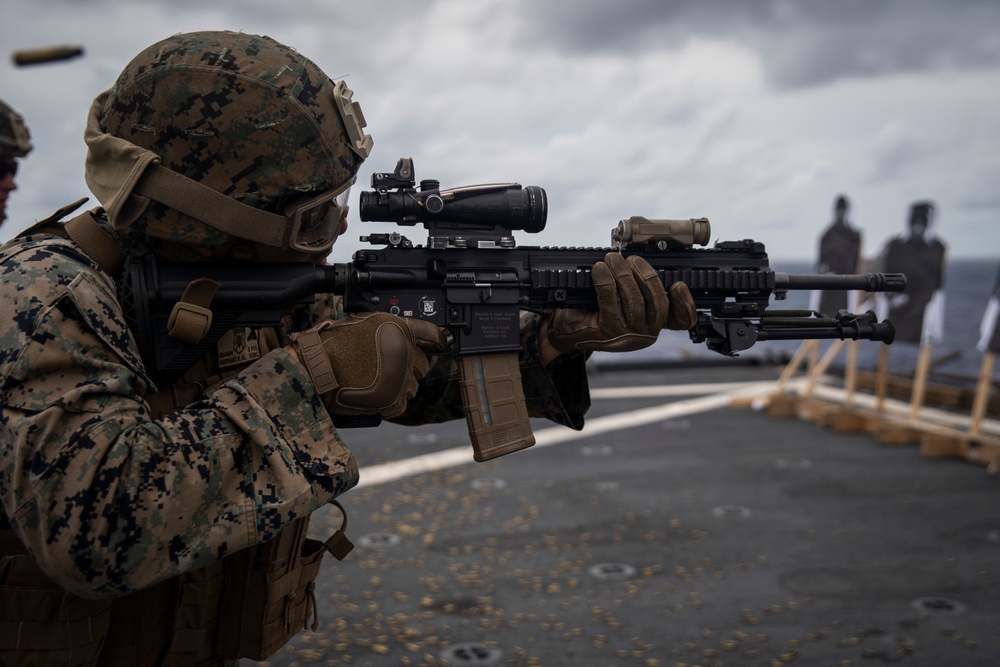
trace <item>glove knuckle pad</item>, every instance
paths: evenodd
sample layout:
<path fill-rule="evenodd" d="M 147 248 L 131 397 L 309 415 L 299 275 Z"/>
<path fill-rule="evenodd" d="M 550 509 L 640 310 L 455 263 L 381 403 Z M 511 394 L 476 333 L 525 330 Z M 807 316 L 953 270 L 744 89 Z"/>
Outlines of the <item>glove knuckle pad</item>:
<path fill-rule="evenodd" d="M 338 402 L 353 407 L 376 410 L 391 406 L 398 401 L 403 390 L 406 379 L 409 374 L 410 343 L 407 335 L 397 323 L 386 322 L 379 325 L 375 332 L 374 339 L 376 366 L 371 384 L 358 388 L 343 388 L 338 395 Z"/>

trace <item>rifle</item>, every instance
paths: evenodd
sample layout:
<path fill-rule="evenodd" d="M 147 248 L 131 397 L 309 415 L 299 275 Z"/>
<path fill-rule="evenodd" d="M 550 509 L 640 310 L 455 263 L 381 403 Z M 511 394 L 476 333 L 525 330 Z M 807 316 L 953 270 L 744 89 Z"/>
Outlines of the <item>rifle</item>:
<path fill-rule="evenodd" d="M 612 248 L 516 246 L 513 231 L 541 232 L 548 214 L 544 189 L 510 182 L 441 190 L 437 181 L 424 179 L 416 190 L 411 158 L 401 158 L 394 172 L 373 174 L 372 190 L 360 193 L 360 213 L 362 221 L 386 221 L 405 226 L 423 225 L 429 231 L 426 246 L 415 245 L 398 231 L 361 236 L 361 240 L 377 247 L 358 250 L 350 262 L 322 266 L 305 263 L 228 264 L 165 264 L 150 255 L 130 257 L 122 283 L 121 300 L 143 358 L 158 383 L 177 378 L 233 327 L 279 327 L 288 308 L 312 302 L 317 294 L 342 294 L 346 312 L 380 311 L 427 320 L 450 331 L 450 353 L 457 357 L 464 407 L 476 461 L 485 461 L 535 444 L 519 376 L 521 309 L 596 308 L 596 295 L 590 277 L 591 267 L 611 251 L 642 255 L 656 271 L 666 290 L 677 280 L 688 284 L 698 312 L 697 324 L 690 331 L 691 340 L 730 357 L 762 340 L 861 339 L 892 343 L 895 328 L 869 311 L 859 315 L 844 310 L 828 318 L 809 310 L 769 310 L 770 298 L 785 299 L 788 290 L 863 290 L 869 292 L 900 292 L 906 288 L 903 274 L 795 275 L 771 270 L 763 243 L 751 240 L 717 242 L 712 248 L 693 248 L 708 243 L 712 231 L 708 219 L 654 220 L 636 216 L 620 222 L 612 234 Z M 209 314 L 201 339 L 180 341 L 167 334 L 178 310 L 189 308 L 183 296 L 190 286 L 207 283 L 215 286 L 210 309 L 194 307 Z"/>

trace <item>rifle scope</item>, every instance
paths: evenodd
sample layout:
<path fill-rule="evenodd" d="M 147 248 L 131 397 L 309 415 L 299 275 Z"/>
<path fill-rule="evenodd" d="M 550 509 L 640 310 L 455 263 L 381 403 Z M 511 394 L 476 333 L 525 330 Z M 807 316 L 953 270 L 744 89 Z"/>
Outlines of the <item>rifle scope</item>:
<path fill-rule="evenodd" d="M 437 181 L 422 181 L 420 191 L 404 187 L 395 192 L 385 189 L 360 192 L 360 217 L 362 221 L 394 222 L 402 225 L 450 223 L 475 227 L 491 227 L 496 226 L 535 233 L 544 229 L 547 216 L 547 202 L 545 190 L 538 186 L 524 186 L 514 183 L 486 184 L 439 190 Z"/>

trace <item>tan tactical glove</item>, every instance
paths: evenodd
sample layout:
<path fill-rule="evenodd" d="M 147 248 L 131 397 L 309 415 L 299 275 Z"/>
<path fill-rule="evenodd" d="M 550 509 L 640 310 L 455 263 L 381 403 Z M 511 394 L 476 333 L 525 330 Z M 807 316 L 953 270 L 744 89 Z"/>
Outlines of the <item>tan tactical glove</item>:
<path fill-rule="evenodd" d="M 678 282 L 670 286 L 668 298 L 654 270 L 647 261 L 636 255 L 625 258 L 620 253 L 610 252 L 592 268 L 592 278 L 597 295 L 598 310 L 558 309 L 552 314 L 547 335 L 549 341 L 559 352 L 592 351 L 631 351 L 644 348 L 654 343 L 663 328 L 682 330 L 693 328 L 697 320 L 694 300 L 686 284 Z"/>
<path fill-rule="evenodd" d="M 326 321 L 293 337 L 295 350 L 306 366 L 328 410 L 333 414 L 350 415 L 380 415 L 389 419 L 404 412 L 408 400 L 416 394 L 419 381 L 429 369 L 425 352 L 442 351 L 446 345 L 443 330 L 427 322 L 399 317 L 385 313 L 369 313 L 349 316 L 335 321 Z"/>

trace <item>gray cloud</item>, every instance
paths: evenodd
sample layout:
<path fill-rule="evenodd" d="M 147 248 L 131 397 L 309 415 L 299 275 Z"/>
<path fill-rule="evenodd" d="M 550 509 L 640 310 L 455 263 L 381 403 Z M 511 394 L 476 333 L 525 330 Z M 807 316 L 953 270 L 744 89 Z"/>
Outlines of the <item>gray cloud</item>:
<path fill-rule="evenodd" d="M 524 0 L 521 9 L 530 15 L 531 38 L 525 42 L 582 52 L 638 52 L 682 43 L 694 36 L 737 42 L 762 54 L 768 82 L 778 88 L 813 86 L 848 77 L 869 77 L 899 73 L 996 66 L 1000 61 L 1000 3 L 989 0 L 958 0 L 954 2 L 934 2 L 923 0 L 836 0 L 746 2 L 742 0 L 706 0 L 687 2 L 664 2 L 660 0 L 575 0 L 571 2 L 537 3 Z"/>
<path fill-rule="evenodd" d="M 420 178 L 438 178 L 445 185 L 514 180 L 547 188 L 550 202 L 550 222 L 543 234 L 519 240 L 526 244 L 606 244 L 616 220 L 631 215 L 666 217 L 710 216 L 720 239 L 753 238 L 766 242 L 774 257 L 809 256 L 836 192 L 847 192 L 870 245 L 897 231 L 908 202 L 927 195 L 939 201 L 955 253 L 995 254 L 997 203 L 987 194 L 995 189 L 1000 136 L 992 119 L 1000 114 L 1000 67 L 996 57 L 999 3 L 940 1 L 760 1 L 526 0 L 344 1 L 188 0 L 11 0 L 17 21 L 0 24 L 0 41 L 6 50 L 56 43 L 84 43 L 88 55 L 71 63 L 27 70 L 0 61 L 0 94 L 26 116 L 38 142 L 19 175 L 20 190 L 12 197 L 11 220 L 31 221 L 84 194 L 82 124 L 89 103 L 139 50 L 174 32 L 225 28 L 268 34 L 310 56 L 331 76 L 345 76 L 365 110 L 376 148 L 359 175 L 358 191 L 368 185 L 371 172 L 391 170 L 400 155 L 413 155 Z M 347 239 L 334 250 L 342 260 L 352 251 Z M 11 221 L 0 232 L 0 241 L 14 231 Z"/>
<path fill-rule="evenodd" d="M 922 163 L 934 160 L 941 152 L 941 147 L 926 139 L 915 135 L 908 131 L 897 128 L 890 128 L 880 139 L 871 154 L 872 165 L 870 175 L 870 183 L 877 184 L 892 181 L 909 170 L 917 167 Z"/>

